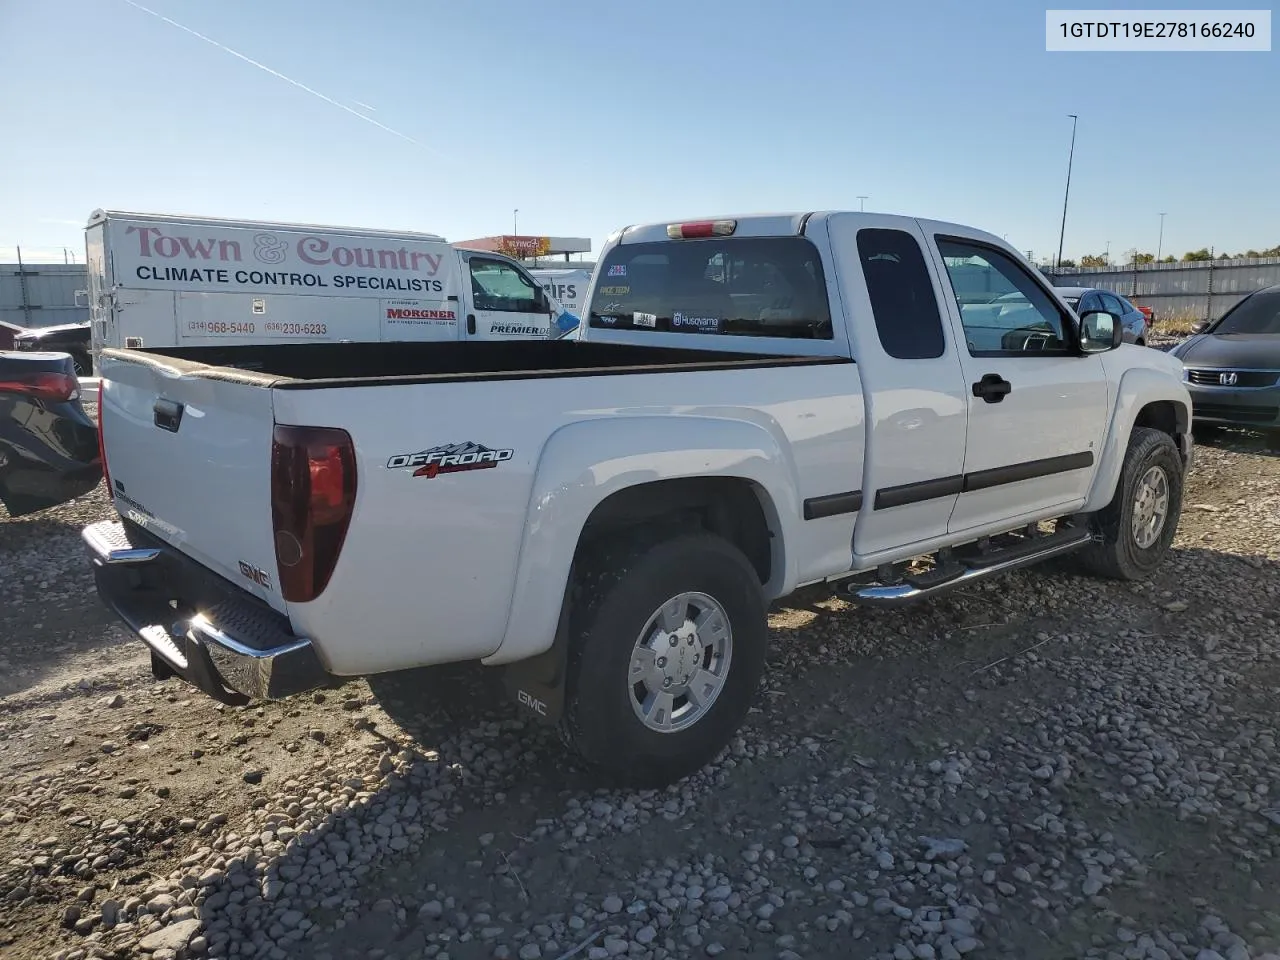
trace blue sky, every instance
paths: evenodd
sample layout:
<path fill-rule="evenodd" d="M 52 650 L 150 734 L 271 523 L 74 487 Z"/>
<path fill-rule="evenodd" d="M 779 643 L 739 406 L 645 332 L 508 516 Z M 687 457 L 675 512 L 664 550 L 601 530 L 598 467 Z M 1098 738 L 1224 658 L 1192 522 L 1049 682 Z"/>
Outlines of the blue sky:
<path fill-rule="evenodd" d="M 1065 254 L 1155 248 L 1161 210 L 1166 212 L 1164 253 L 1207 245 L 1236 250 L 1280 244 L 1280 129 L 1271 100 L 1280 88 L 1280 53 L 1046 53 L 1043 4 L 1011 1 L 858 4 L 844 0 L 558 0 L 554 3 L 454 0 L 145 0 L 146 6 L 404 135 L 399 137 L 120 0 L 0 0 L 0 260 L 11 259 L 13 245 L 60 260 L 63 245 L 83 254 L 82 224 L 95 207 L 434 231 L 454 240 L 510 231 L 517 206 L 521 232 L 591 237 L 597 249 L 609 230 L 629 223 L 717 213 L 857 207 L 862 193 L 870 210 L 955 220 L 988 229 L 1038 256 L 1056 250 L 1072 112 L 1080 115 Z"/>

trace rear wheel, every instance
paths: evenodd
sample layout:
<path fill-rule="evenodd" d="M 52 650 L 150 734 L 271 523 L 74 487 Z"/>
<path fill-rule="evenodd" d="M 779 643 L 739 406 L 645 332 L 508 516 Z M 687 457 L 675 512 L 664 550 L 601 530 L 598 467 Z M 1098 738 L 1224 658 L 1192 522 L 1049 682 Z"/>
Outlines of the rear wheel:
<path fill-rule="evenodd" d="M 1080 561 L 1089 572 L 1112 579 L 1135 580 L 1147 578 L 1164 559 L 1175 534 L 1181 511 L 1183 488 L 1183 461 L 1176 445 L 1169 435 L 1151 428 L 1133 427 L 1115 495 L 1110 504 L 1092 518 L 1094 532 L 1101 538 L 1079 554 Z"/>
<path fill-rule="evenodd" d="M 74 370 L 77 377 L 87 377 L 91 375 L 92 371 L 92 362 L 90 356 L 83 351 L 77 350 L 72 350 L 68 352 L 71 357 Z"/>
<path fill-rule="evenodd" d="M 572 622 L 563 731 L 566 740 L 585 760 L 620 781 L 639 786 L 663 786 L 692 773 L 714 758 L 727 744 L 745 718 L 764 667 L 767 642 L 766 605 L 757 575 L 745 556 L 729 542 L 709 534 L 691 534 L 647 546 L 633 542 L 611 543 L 582 565 L 589 571 L 580 577 Z"/>

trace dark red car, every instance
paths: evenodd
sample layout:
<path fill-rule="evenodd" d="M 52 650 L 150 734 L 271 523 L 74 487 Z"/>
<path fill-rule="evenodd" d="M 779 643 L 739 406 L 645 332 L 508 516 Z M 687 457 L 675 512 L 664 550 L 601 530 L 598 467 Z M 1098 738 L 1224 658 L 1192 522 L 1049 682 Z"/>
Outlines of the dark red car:
<path fill-rule="evenodd" d="M 25 332 L 26 328 L 16 324 L 6 321 L 0 321 L 0 351 L 9 350 L 13 350 L 15 338 L 18 334 Z"/>

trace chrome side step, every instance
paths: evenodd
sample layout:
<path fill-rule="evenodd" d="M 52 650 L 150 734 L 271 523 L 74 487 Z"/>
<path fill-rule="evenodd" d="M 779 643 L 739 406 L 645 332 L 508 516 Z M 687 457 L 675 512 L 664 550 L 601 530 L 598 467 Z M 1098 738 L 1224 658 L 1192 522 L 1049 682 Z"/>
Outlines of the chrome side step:
<path fill-rule="evenodd" d="M 864 605 L 890 608 L 906 606 L 979 580 L 1007 572 L 1081 549 L 1095 538 L 1088 529 L 1069 527 L 1059 532 L 1033 539 L 1002 550 L 996 549 L 967 561 L 959 558 L 950 575 L 944 579 L 928 578 L 928 573 L 914 582 L 910 578 L 893 585 L 848 583 L 838 589 L 844 598 Z"/>

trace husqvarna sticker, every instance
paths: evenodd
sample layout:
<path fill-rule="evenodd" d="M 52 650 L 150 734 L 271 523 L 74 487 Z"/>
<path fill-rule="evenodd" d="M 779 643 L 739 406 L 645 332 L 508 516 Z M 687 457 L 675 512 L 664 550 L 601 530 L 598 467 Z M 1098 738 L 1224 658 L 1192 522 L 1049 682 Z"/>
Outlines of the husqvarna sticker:
<path fill-rule="evenodd" d="M 674 312 L 671 322 L 671 329 L 684 332 L 714 333 L 720 332 L 722 322 L 720 318 L 716 317 L 699 316 L 680 312 Z"/>

